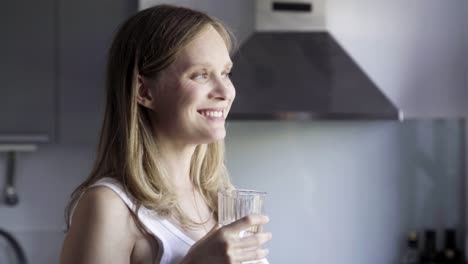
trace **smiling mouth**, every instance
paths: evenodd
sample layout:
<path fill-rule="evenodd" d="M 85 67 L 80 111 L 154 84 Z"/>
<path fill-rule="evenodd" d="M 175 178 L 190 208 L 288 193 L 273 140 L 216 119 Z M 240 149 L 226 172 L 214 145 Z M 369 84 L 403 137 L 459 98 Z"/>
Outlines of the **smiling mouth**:
<path fill-rule="evenodd" d="M 222 110 L 198 110 L 198 113 L 203 116 L 209 119 L 216 120 L 224 120 L 225 118 L 224 111 Z"/>

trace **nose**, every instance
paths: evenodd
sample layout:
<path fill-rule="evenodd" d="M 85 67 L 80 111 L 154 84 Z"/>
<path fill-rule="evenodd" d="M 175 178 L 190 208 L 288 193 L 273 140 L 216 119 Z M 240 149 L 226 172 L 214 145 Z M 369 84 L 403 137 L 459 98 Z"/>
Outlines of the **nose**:
<path fill-rule="evenodd" d="M 216 78 L 215 82 L 214 82 L 212 90 L 210 92 L 209 97 L 213 99 L 222 100 L 233 100 L 235 96 L 235 89 L 232 83 L 229 78 Z"/>

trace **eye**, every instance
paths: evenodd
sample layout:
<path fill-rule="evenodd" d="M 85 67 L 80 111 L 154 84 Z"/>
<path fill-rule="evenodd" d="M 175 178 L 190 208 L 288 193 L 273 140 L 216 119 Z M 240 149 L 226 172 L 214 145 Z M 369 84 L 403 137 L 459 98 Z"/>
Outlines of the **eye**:
<path fill-rule="evenodd" d="M 232 72 L 230 71 L 226 71 L 228 72 L 224 72 L 223 75 L 224 77 L 229 78 L 232 76 Z"/>
<path fill-rule="evenodd" d="M 192 75 L 192 79 L 195 80 L 207 80 L 209 76 L 209 74 L 205 71 L 201 72 L 197 72 Z"/>

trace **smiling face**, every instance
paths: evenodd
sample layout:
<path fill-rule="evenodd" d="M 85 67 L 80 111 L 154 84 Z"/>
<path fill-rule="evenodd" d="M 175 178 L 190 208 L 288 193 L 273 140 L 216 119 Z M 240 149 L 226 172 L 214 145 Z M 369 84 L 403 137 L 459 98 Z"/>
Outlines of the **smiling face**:
<path fill-rule="evenodd" d="M 212 26 L 209 26 L 177 54 L 175 61 L 168 67 L 162 71 L 156 80 L 146 82 L 150 93 L 154 95 L 151 109 L 154 109 L 153 118 L 157 134 L 184 144 L 201 144 L 223 139 L 226 135 L 225 126 L 225 121 L 235 96 L 235 90 L 229 76 L 232 67 L 232 63 L 224 40 Z"/>

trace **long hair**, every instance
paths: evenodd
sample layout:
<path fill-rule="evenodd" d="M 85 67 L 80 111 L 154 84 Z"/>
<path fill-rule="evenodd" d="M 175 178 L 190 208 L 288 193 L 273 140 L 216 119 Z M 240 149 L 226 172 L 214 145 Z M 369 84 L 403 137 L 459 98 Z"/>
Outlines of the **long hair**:
<path fill-rule="evenodd" d="M 154 210 L 163 217 L 174 217 L 185 227 L 193 227 L 197 224 L 189 219 L 178 206 L 176 194 L 168 180 L 169 176 L 160 158 L 158 143 L 153 133 L 148 110 L 137 103 L 137 74 L 147 77 L 156 78 L 160 72 L 171 64 L 182 49 L 208 26 L 213 26 L 222 37 L 229 51 L 232 50 L 232 34 L 217 20 L 201 12 L 181 7 L 166 5 L 159 5 L 139 12 L 127 20 L 116 33 L 108 55 L 106 82 L 106 107 L 94 166 L 88 178 L 72 192 L 70 203 L 66 210 L 66 221 L 69 226 L 72 210 L 80 197 L 88 187 L 103 177 L 110 177 L 119 181 L 136 202 L 138 212 L 141 206 Z M 190 174 L 194 186 L 199 190 L 208 206 L 217 217 L 217 191 L 221 188 L 232 188 L 224 162 L 224 140 L 205 144 L 201 144 L 196 147 L 191 161 Z"/>

